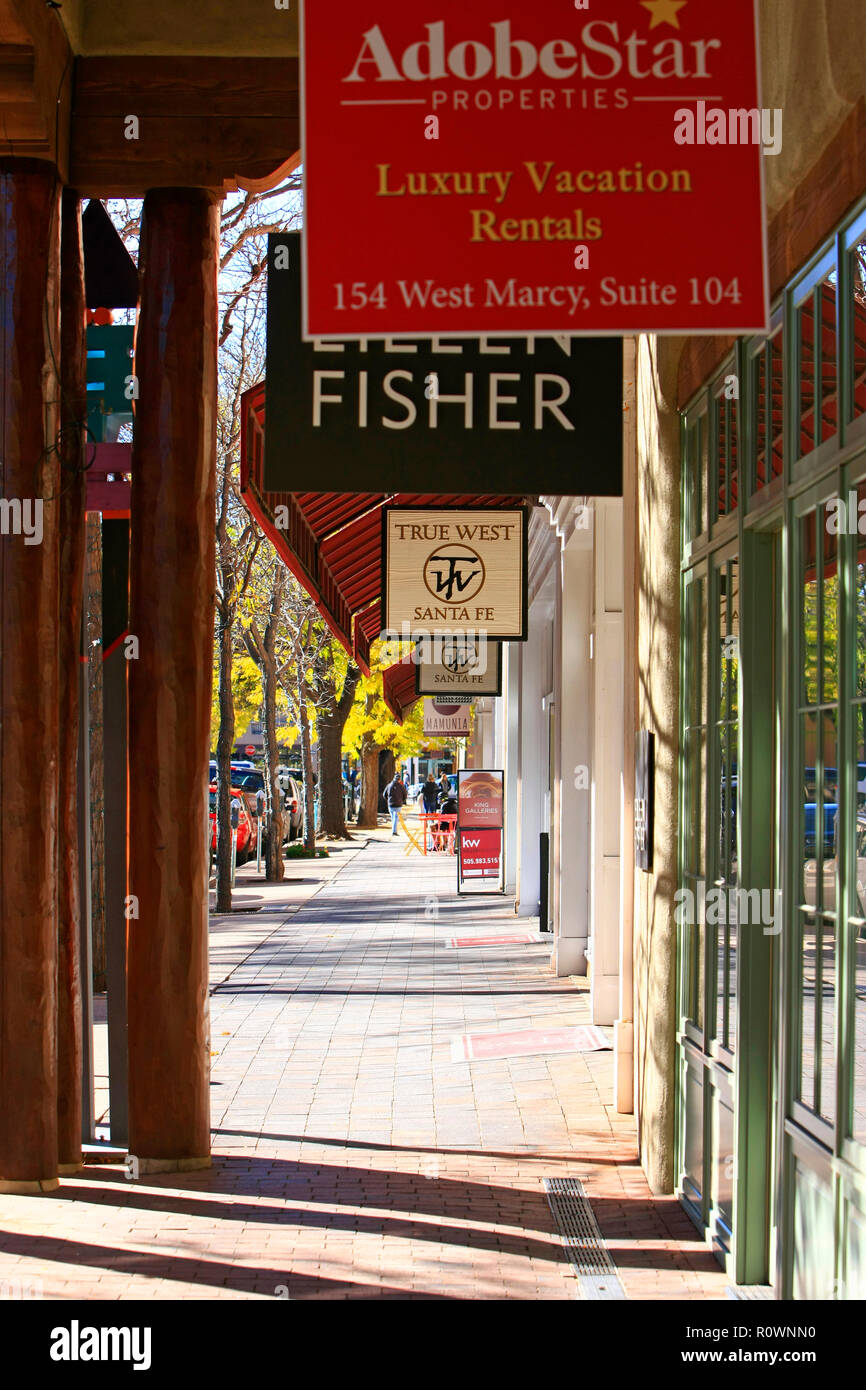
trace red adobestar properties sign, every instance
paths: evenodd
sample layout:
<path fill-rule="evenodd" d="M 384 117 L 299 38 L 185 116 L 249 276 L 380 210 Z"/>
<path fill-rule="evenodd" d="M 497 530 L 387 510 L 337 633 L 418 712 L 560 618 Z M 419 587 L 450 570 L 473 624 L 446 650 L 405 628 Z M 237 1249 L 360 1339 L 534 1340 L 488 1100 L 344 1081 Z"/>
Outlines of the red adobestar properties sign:
<path fill-rule="evenodd" d="M 763 148 L 778 153 L 782 113 L 759 111 L 755 0 L 585 0 L 549 0 L 536 6 L 507 6 L 504 0 L 435 0 L 424 9 L 398 0 L 322 0 L 302 5 L 302 100 L 305 195 L 304 336 L 358 337 L 761 332 L 767 328 L 767 281 L 762 186 Z"/>

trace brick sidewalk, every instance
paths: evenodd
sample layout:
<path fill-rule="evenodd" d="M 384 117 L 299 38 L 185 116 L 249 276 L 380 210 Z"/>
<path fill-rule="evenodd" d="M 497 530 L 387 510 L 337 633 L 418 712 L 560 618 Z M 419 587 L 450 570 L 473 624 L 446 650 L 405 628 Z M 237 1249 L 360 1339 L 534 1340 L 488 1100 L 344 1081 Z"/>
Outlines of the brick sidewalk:
<path fill-rule="evenodd" d="M 207 1172 L 131 1182 L 116 1168 L 91 1166 L 44 1197 L 0 1197 L 0 1279 L 41 1279 L 46 1298 L 335 1298 L 576 1298 L 580 1291 L 554 1228 L 543 1185 L 544 1176 L 581 1178 L 627 1295 L 634 1298 L 723 1298 L 727 1280 L 674 1198 L 652 1198 L 636 1159 L 633 1118 L 611 1108 L 613 1053 L 603 1052 L 452 1062 L 452 1039 L 464 1033 L 566 1027 L 589 1022 L 588 994 L 575 981 L 558 980 L 550 973 L 548 944 L 448 949 L 447 937 L 526 929 L 501 899 L 457 899 L 453 857 L 404 855 L 403 842 L 376 837 L 342 852 L 339 873 L 332 860 L 320 889 L 288 914 L 243 919 L 245 943 L 211 997 L 213 1168 Z"/>

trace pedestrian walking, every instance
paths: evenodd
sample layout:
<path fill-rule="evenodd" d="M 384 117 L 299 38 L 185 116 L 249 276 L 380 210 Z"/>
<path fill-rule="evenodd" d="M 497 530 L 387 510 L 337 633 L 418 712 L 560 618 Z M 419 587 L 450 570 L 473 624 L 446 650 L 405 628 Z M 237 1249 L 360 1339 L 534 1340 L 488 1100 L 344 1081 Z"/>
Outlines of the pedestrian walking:
<path fill-rule="evenodd" d="M 391 816 L 392 828 L 392 836 L 396 836 L 398 832 L 398 819 L 401 808 L 405 805 L 407 798 L 406 788 L 400 775 L 396 773 L 383 792 L 385 801 Z"/>
<path fill-rule="evenodd" d="M 442 771 L 438 784 L 442 798 L 449 797 L 451 794 L 451 787 L 449 777 L 447 771 Z"/>
<path fill-rule="evenodd" d="M 438 808 L 440 796 L 440 788 L 435 779 L 434 774 L 430 771 L 426 781 L 422 784 L 421 793 L 425 813 L 434 813 Z"/>

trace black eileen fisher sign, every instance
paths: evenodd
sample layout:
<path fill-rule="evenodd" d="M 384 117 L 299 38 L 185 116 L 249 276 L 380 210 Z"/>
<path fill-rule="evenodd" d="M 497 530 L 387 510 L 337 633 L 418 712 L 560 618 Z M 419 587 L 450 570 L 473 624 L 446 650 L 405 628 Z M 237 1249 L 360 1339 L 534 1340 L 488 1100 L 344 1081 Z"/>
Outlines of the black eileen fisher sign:
<path fill-rule="evenodd" d="M 300 233 L 269 236 L 266 408 L 264 486 L 268 492 L 322 491 L 527 495 L 550 494 L 616 496 L 622 493 L 622 346 L 620 338 L 553 337 L 302 342 L 301 333 Z"/>

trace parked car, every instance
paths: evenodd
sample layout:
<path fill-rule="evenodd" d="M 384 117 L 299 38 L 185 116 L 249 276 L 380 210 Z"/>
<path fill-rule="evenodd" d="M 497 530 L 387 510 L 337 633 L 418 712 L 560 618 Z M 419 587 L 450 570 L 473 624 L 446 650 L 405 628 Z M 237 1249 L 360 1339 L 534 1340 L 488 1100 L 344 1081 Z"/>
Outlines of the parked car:
<path fill-rule="evenodd" d="M 303 823 L 302 775 L 280 766 L 278 770 L 278 780 L 284 799 L 283 807 L 284 823 L 283 842 L 292 841 L 301 835 Z M 257 832 L 255 825 L 257 806 L 257 792 L 265 792 L 266 785 L 264 772 L 250 764 L 240 763 L 233 760 L 231 764 L 233 791 L 236 787 L 243 794 L 253 827 L 253 845 L 250 852 L 254 852 Z M 216 761 L 210 760 L 210 780 L 214 785 L 216 781 Z M 267 832 L 263 831 L 263 854 L 267 850 Z"/>
<path fill-rule="evenodd" d="M 259 793 L 265 793 L 265 780 L 261 771 L 253 768 L 248 769 L 238 768 L 233 764 L 232 769 L 232 783 L 243 790 L 250 812 L 254 819 L 257 817 L 259 803 L 258 799 Z"/>
<path fill-rule="evenodd" d="M 834 913 L 836 909 L 836 884 L 837 864 L 835 854 L 835 846 L 838 827 L 837 809 L 834 804 L 832 823 L 829 838 L 825 833 L 825 855 L 822 860 L 822 909 Z M 861 807 L 857 814 L 856 843 L 856 890 L 857 898 L 854 910 L 858 916 L 866 916 L 866 808 Z M 811 907 L 817 907 L 817 890 L 818 868 L 816 858 L 810 858 L 804 862 L 804 902 Z M 857 936 L 866 940 L 866 929 L 861 929 Z M 814 844 L 814 816 L 812 840 Z M 825 813 L 831 808 L 825 806 Z"/>
<path fill-rule="evenodd" d="M 299 789 L 293 778 L 281 774 L 279 779 L 283 798 L 283 844 L 296 840 L 301 832 L 303 813 L 301 794 Z M 262 837 L 262 854 L 267 853 L 268 835 L 265 827 Z"/>
<path fill-rule="evenodd" d="M 236 861 L 238 865 L 245 863 L 255 843 L 254 819 L 250 816 L 243 790 L 233 786 L 231 790 L 232 801 L 238 804 L 238 821 Z M 209 785 L 209 811 L 211 823 L 211 849 L 216 851 L 216 833 L 217 786 L 215 781 Z"/>
<path fill-rule="evenodd" d="M 283 787 L 287 809 L 289 814 L 289 839 L 293 840 L 299 837 L 302 832 L 303 822 L 303 798 L 302 785 L 291 775 L 285 775 Z"/>
<path fill-rule="evenodd" d="M 297 838 L 302 834 L 303 826 L 303 775 L 301 770 L 297 768 L 281 768 L 279 772 L 280 784 L 284 791 L 286 803 L 290 808 L 291 818 L 291 839 Z M 313 772 L 313 783 L 315 788 L 318 781 L 317 775 Z"/>

